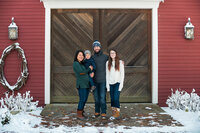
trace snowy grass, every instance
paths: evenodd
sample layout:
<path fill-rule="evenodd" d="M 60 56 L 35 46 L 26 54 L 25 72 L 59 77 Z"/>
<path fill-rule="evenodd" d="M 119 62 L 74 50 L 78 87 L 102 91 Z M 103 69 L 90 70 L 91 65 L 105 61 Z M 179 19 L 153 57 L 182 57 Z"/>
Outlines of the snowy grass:
<path fill-rule="evenodd" d="M 67 132 L 76 133 L 89 133 L 87 132 L 93 133 L 97 133 L 101 132 L 106 133 L 117 133 L 121 132 L 126 133 L 149 133 L 168 132 L 183 133 L 187 132 L 192 133 L 200 133 L 200 121 L 198 120 L 197 113 L 191 112 L 187 112 L 179 110 L 172 110 L 167 107 L 165 108 L 161 108 L 166 111 L 166 113 L 171 115 L 174 119 L 180 122 L 185 126 L 181 127 L 177 127 L 169 126 L 160 127 L 159 125 L 155 127 L 126 127 L 124 126 L 112 127 L 112 123 L 110 123 L 110 127 L 83 127 L 79 126 L 75 127 L 69 127 L 62 125 L 58 127 L 56 127 L 46 128 L 39 124 L 42 122 L 40 115 L 42 108 L 37 108 L 37 110 L 36 111 L 28 112 L 21 112 L 15 115 L 12 115 L 11 118 L 10 124 L 5 125 L 1 127 L 0 128 L 0 132 L 11 132 L 13 131 L 17 133 L 40 133 L 38 132 L 52 133 L 56 132 L 57 133 L 69 133 Z M 156 124 L 154 123 L 152 122 L 152 124 Z"/>
<path fill-rule="evenodd" d="M 11 117 L 10 124 L 7 124 L 1 127 L 0 130 L 1 131 L 8 131 L 12 132 L 11 131 L 24 133 L 27 132 L 25 133 L 32 132 L 39 132 L 39 129 L 35 128 L 32 128 L 37 124 L 39 125 L 41 121 L 41 118 L 39 117 L 34 116 L 30 115 L 29 114 L 29 113 L 37 115 L 40 115 L 40 113 L 42 110 L 42 108 L 38 108 L 36 111 L 28 112 L 21 112 L 15 115 L 11 115 Z"/>
<path fill-rule="evenodd" d="M 195 133 L 200 133 L 200 121 L 198 117 L 198 112 L 186 112 L 182 110 L 173 110 L 167 107 L 163 107 L 162 109 L 164 110 L 169 114 L 176 120 L 180 122 L 180 123 L 184 125 L 183 129 L 188 132 Z"/>

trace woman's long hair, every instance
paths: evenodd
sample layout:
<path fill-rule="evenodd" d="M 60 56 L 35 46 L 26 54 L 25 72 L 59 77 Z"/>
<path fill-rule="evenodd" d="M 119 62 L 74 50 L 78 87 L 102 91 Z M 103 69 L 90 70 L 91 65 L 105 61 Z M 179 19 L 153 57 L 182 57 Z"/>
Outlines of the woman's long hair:
<path fill-rule="evenodd" d="M 118 54 L 116 50 L 112 49 L 110 51 L 109 49 L 109 54 L 108 67 L 109 72 L 111 69 L 112 63 L 112 59 L 110 55 L 110 52 L 113 51 L 116 53 L 115 62 L 115 70 L 119 71 L 120 69 L 120 64 Z"/>
<path fill-rule="evenodd" d="M 85 59 L 85 55 L 83 51 L 84 50 L 77 50 L 74 57 L 74 63 L 75 61 L 80 62 L 78 61 L 77 57 L 80 52 L 83 54 L 83 55 Z M 84 58 L 83 61 L 82 61 L 79 63 L 83 64 Z"/>

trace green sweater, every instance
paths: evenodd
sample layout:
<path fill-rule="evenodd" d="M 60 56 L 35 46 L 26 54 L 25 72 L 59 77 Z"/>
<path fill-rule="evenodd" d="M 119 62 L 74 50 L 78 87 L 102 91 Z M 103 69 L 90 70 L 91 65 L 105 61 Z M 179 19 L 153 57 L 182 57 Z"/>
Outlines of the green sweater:
<path fill-rule="evenodd" d="M 88 73 L 90 70 L 90 68 L 86 69 L 84 65 L 79 63 L 80 62 L 75 61 L 73 64 L 73 69 L 75 73 L 76 79 L 76 87 L 79 88 L 89 88 L 89 77 Z"/>

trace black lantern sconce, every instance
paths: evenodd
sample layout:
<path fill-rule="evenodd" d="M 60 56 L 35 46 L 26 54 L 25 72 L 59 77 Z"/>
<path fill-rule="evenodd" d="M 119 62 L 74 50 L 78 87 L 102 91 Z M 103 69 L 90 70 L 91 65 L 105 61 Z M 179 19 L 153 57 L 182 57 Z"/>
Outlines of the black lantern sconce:
<path fill-rule="evenodd" d="M 188 18 L 188 22 L 187 23 L 184 27 L 185 35 L 185 39 L 194 40 L 194 24 L 193 26 L 190 20 L 190 18 Z"/>
<path fill-rule="evenodd" d="M 18 39 L 18 27 L 14 21 L 14 17 L 12 17 L 12 22 L 8 27 L 8 36 L 10 40 L 14 40 Z"/>

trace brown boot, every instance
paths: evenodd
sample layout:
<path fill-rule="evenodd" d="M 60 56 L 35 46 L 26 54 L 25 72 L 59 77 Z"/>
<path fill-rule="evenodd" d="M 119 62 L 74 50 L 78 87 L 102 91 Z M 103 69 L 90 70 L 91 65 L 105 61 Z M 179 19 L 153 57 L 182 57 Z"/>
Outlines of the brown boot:
<path fill-rule="evenodd" d="M 115 107 L 111 107 L 112 111 L 112 115 L 113 117 L 116 111 L 116 108 Z"/>
<path fill-rule="evenodd" d="M 114 115 L 113 116 L 113 117 L 118 118 L 120 117 L 120 108 L 116 108 L 115 111 Z"/>
<path fill-rule="evenodd" d="M 100 116 L 100 113 L 95 113 L 95 116 L 96 118 Z"/>
<path fill-rule="evenodd" d="M 105 120 L 107 118 L 105 113 L 102 113 L 101 116 L 102 119 Z"/>
<path fill-rule="evenodd" d="M 77 118 L 80 119 L 84 119 L 83 112 L 83 110 L 77 110 Z"/>

